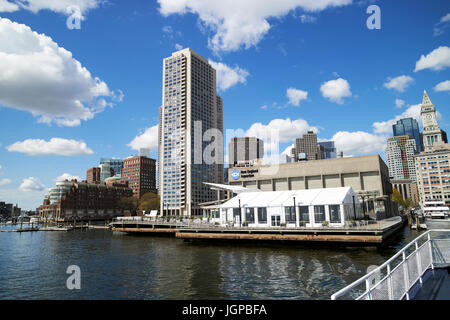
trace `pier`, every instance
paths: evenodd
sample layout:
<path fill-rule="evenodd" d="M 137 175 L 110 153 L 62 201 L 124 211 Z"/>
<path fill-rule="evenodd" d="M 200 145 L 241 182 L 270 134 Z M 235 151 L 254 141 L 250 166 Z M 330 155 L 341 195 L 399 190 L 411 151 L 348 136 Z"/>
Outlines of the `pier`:
<path fill-rule="evenodd" d="M 345 228 L 329 227 L 311 228 L 301 227 L 297 228 L 275 227 L 260 228 L 240 227 L 224 227 L 203 223 L 198 224 L 168 223 L 141 220 L 129 221 L 116 221 L 111 224 L 113 231 L 125 232 L 131 234 L 135 233 L 164 234 L 188 241 L 251 241 L 294 242 L 337 243 L 352 245 L 359 245 L 372 246 L 381 245 L 403 227 L 406 221 L 397 216 L 396 218 L 378 221 L 375 223 L 362 226 Z"/>

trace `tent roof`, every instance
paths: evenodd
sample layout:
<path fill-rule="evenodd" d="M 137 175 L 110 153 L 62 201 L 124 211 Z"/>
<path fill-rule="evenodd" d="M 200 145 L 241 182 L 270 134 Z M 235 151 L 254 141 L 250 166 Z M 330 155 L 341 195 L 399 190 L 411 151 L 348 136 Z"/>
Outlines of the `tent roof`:
<path fill-rule="evenodd" d="M 239 207 L 239 199 L 242 207 L 269 207 L 290 206 L 294 206 L 294 196 L 296 205 L 314 205 L 337 204 L 343 204 L 347 195 L 355 195 L 351 187 L 344 187 L 342 188 L 333 188 L 315 189 L 301 190 L 279 191 L 257 192 L 249 192 L 241 193 L 228 201 L 221 205 L 221 208 L 235 208 Z M 358 201 L 356 196 L 354 201 Z"/>

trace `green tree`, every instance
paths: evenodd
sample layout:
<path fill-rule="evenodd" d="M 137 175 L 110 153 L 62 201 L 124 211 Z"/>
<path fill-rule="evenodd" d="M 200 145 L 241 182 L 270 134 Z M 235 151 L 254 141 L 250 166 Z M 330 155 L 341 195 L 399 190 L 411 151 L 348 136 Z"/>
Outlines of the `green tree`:
<path fill-rule="evenodd" d="M 149 211 L 154 210 L 159 210 L 160 206 L 160 200 L 159 195 L 149 192 L 143 195 L 139 200 L 138 207 L 139 210 Z"/>
<path fill-rule="evenodd" d="M 133 215 L 135 214 L 138 207 L 138 199 L 134 198 L 136 197 L 130 196 L 132 197 L 124 197 L 119 199 L 118 203 L 118 207 L 121 209 L 131 211 L 129 212 Z"/>
<path fill-rule="evenodd" d="M 408 212 L 413 208 L 417 206 L 417 204 L 410 198 L 404 199 L 399 191 L 395 188 L 393 188 L 393 193 L 392 197 L 394 202 L 398 203 L 404 210 Z"/>

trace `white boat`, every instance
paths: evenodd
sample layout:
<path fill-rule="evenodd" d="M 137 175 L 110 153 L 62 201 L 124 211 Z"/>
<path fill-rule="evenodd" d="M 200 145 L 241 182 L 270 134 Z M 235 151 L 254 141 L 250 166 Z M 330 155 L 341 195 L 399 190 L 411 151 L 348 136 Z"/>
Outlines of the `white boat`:
<path fill-rule="evenodd" d="M 422 209 L 423 213 L 426 218 L 437 219 L 444 219 L 449 216 L 450 212 L 450 208 L 446 206 L 444 202 L 442 201 L 429 201 L 424 203 L 424 205 Z"/>

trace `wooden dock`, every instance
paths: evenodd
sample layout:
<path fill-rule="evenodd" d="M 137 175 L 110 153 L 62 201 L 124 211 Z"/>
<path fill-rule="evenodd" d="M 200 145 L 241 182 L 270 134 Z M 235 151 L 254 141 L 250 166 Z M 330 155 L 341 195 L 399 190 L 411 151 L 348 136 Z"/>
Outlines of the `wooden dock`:
<path fill-rule="evenodd" d="M 20 229 L 3 230 L 0 230 L 0 232 L 29 232 L 39 231 L 39 228 L 22 228 Z"/>
<path fill-rule="evenodd" d="M 129 233 L 169 235 L 187 241 L 263 241 L 274 242 L 278 241 L 289 242 L 339 243 L 351 245 L 380 245 L 384 243 L 403 227 L 406 221 L 399 218 L 380 221 L 375 224 L 371 224 L 361 227 L 339 228 L 335 227 L 309 228 L 292 228 L 280 227 L 258 228 L 240 227 L 221 227 L 206 225 L 192 225 L 188 226 L 179 224 L 160 223 L 145 221 L 118 221 L 112 223 L 112 230 Z"/>

